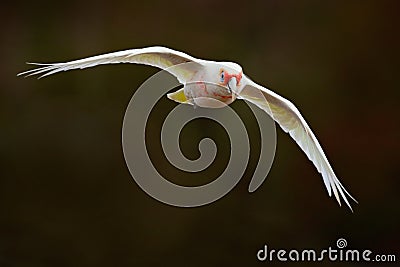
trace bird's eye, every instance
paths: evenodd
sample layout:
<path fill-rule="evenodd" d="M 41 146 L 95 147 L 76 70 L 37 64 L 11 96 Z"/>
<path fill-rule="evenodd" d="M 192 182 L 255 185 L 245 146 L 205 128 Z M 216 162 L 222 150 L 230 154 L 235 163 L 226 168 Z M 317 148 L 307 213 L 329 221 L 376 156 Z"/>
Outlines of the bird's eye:
<path fill-rule="evenodd" d="M 225 75 L 223 70 L 221 73 L 220 81 L 223 82 L 225 81 Z"/>

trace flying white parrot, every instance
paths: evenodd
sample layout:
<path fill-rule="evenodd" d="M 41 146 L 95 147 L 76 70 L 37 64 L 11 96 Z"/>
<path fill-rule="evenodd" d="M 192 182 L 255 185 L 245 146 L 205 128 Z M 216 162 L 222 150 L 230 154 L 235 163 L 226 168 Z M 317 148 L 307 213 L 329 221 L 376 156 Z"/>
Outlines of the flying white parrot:
<path fill-rule="evenodd" d="M 208 98 L 220 100 L 211 103 L 220 102 L 230 104 L 237 98 L 249 101 L 265 111 L 276 121 L 285 132 L 289 133 L 322 175 L 328 194 L 332 197 L 332 191 L 341 206 L 340 195 L 351 210 L 352 209 L 347 196 L 357 202 L 347 191 L 337 178 L 318 141 L 303 117 L 298 110 L 291 102 L 270 90 L 254 82 L 243 74 L 241 66 L 235 63 L 209 61 L 195 58 L 184 53 L 167 48 L 158 46 L 144 48 L 120 51 L 86 58 L 63 63 L 42 64 L 38 63 L 27 63 L 41 66 L 41 67 L 23 72 L 17 75 L 29 76 L 41 74 L 42 77 L 64 71 L 91 67 L 103 64 L 124 63 L 134 63 L 148 65 L 164 69 L 174 75 L 185 87 L 166 96 L 171 99 L 180 103 L 184 103 L 206 107 L 213 106 L 205 100 Z M 214 87 L 211 83 L 219 85 Z"/>

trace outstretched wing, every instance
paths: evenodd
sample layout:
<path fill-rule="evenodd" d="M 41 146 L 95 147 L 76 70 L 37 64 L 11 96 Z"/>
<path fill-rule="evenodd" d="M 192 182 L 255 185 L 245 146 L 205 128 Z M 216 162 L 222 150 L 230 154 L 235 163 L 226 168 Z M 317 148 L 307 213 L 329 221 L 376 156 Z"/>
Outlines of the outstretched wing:
<path fill-rule="evenodd" d="M 280 126 L 280 127 L 292 137 L 313 163 L 317 169 L 322 175 L 324 183 L 328 192 L 329 196 L 331 196 L 333 192 L 337 201 L 341 205 L 339 194 L 346 203 L 348 207 L 352 210 L 351 206 L 346 196 L 348 196 L 356 202 L 357 202 L 346 190 L 337 178 L 324 153 L 317 139 L 304 119 L 296 107 L 291 102 L 268 89 L 261 86 L 255 83 L 246 77 L 247 83 L 239 94 L 239 98 L 245 99 L 251 102 L 267 112 Z"/>
<path fill-rule="evenodd" d="M 165 69 L 177 77 L 180 82 L 184 82 L 191 78 L 196 70 L 196 67 L 201 66 L 201 60 L 190 56 L 184 53 L 167 48 L 158 46 L 156 47 L 151 47 L 127 50 L 109 53 L 76 60 L 63 63 L 52 63 L 48 64 L 36 63 L 27 63 L 30 64 L 41 66 L 41 67 L 19 73 L 18 76 L 42 75 L 39 77 L 44 77 L 58 72 L 76 69 L 81 69 L 104 64 L 129 63 L 143 64 Z M 193 64 L 183 64 L 191 62 Z M 172 66 L 177 66 L 168 70 Z M 178 66 L 180 63 L 182 67 Z"/>

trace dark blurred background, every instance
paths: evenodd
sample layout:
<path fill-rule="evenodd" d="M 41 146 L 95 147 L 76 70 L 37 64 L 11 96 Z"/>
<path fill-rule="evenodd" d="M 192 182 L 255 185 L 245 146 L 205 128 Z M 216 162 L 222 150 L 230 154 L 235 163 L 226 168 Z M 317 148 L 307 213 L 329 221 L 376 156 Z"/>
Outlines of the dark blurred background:
<path fill-rule="evenodd" d="M 249 266 L 259 264 L 255 253 L 265 244 L 276 249 L 336 247 L 336 240 L 341 237 L 347 240 L 348 248 L 369 249 L 376 253 L 397 255 L 397 265 L 400 260 L 399 127 L 398 111 L 399 89 L 399 5 L 397 1 L 261 1 L 257 3 L 246 1 L 111 1 L 17 1 L 3 2 L 0 12 L 1 23 L 0 104 L 0 266 Z M 152 67 L 121 64 L 59 74 L 40 80 L 16 77 L 18 72 L 28 69 L 25 61 L 42 62 L 64 61 L 123 49 L 151 46 L 161 45 L 186 52 L 198 58 L 235 61 L 242 65 L 246 74 L 259 83 L 292 100 L 301 111 L 318 137 L 338 176 L 346 187 L 358 200 L 353 213 L 346 207 L 339 207 L 333 198 L 327 196 L 321 177 L 290 137 L 277 128 L 278 140 L 276 158 L 266 181 L 255 193 L 249 194 L 247 188 L 258 160 L 257 137 L 252 144 L 253 151 L 248 169 L 237 187 L 219 201 L 200 208 L 176 208 L 158 202 L 143 192 L 132 179 L 126 167 L 121 146 L 121 127 L 126 106 L 137 87 L 157 70 Z M 182 137 L 183 150 L 189 157 L 197 154 L 197 136 L 211 135 L 225 147 L 226 135 L 214 124 L 204 133 L 203 120 L 192 125 Z M 166 162 L 159 147 L 154 144 L 151 148 L 152 159 L 163 169 Z M 165 98 L 160 101 L 159 113 L 167 112 L 176 105 Z M 220 171 L 215 165 L 203 178 L 205 183 Z M 227 153 L 223 148 L 215 164 L 224 166 Z M 246 113 L 245 104 L 238 102 L 233 107 Z M 159 133 L 152 133 L 150 138 L 158 142 Z M 337 262 L 335 266 L 358 265 Z M 308 263 L 295 263 L 294 266 L 308 266 Z M 174 172 L 170 166 L 163 171 Z"/>

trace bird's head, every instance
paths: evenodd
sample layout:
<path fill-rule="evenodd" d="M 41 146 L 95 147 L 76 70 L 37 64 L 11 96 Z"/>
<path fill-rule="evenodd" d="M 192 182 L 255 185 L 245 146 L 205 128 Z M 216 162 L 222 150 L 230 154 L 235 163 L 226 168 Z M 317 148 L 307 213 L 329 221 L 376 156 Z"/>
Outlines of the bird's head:
<path fill-rule="evenodd" d="M 219 85 L 229 88 L 227 90 L 233 93 L 237 93 L 238 91 L 238 87 L 240 87 L 243 73 L 242 74 L 242 69 L 238 64 L 230 62 L 226 62 L 223 64 L 225 65 L 220 68 L 218 77 L 219 81 Z"/>
<path fill-rule="evenodd" d="M 237 97 L 242 88 L 243 81 L 244 76 L 242 72 L 242 69 L 238 64 L 230 62 L 202 62 L 204 67 L 202 71 L 198 71 L 192 79 L 191 83 L 184 85 L 189 96 L 197 106 L 206 107 L 223 107 L 233 102 Z M 216 102 L 211 100 L 216 100 Z"/>

